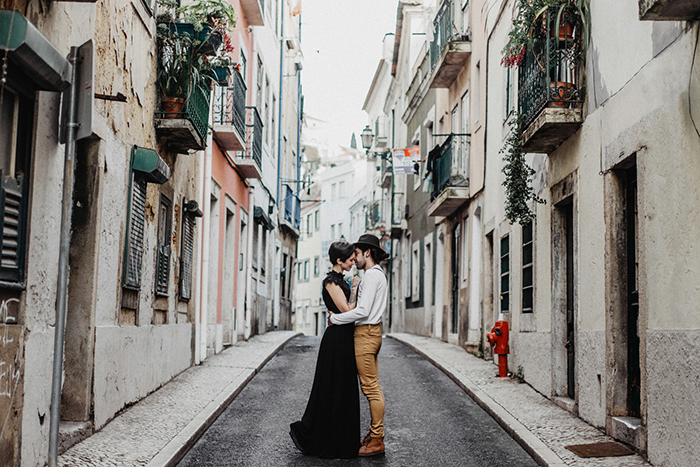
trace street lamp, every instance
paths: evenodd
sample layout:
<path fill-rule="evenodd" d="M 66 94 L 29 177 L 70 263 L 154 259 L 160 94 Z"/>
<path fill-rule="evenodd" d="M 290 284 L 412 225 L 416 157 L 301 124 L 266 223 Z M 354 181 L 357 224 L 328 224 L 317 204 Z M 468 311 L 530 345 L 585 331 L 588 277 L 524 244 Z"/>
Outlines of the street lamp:
<path fill-rule="evenodd" d="M 365 150 L 368 151 L 372 145 L 372 141 L 374 137 L 374 135 L 371 130 L 368 124 L 362 131 L 361 134 L 362 145 Z"/>

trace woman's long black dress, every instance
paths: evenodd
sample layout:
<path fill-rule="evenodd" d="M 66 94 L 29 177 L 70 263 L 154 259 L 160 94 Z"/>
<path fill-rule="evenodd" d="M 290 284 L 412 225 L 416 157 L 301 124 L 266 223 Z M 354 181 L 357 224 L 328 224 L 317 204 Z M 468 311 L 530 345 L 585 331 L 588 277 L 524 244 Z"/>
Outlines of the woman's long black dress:
<path fill-rule="evenodd" d="M 328 326 L 324 334 L 320 346 L 312 389 L 306 409 L 301 421 L 290 424 L 290 434 L 296 445 L 304 454 L 318 456 L 324 458 L 349 458 L 357 456 L 360 445 L 360 415 L 358 381 L 354 349 L 354 324 Z M 333 283 L 341 287 L 348 299 L 351 288 L 343 279 L 342 274 L 331 271 L 324 280 L 322 294 L 326 307 L 335 314 L 340 311 L 326 290 L 326 284 Z"/>

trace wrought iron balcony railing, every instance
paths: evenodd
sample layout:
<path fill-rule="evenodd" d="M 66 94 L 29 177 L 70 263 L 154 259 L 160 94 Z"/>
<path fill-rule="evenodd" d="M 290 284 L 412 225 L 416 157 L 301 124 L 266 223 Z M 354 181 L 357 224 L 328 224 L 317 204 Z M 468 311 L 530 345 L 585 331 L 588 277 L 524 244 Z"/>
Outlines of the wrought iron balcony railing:
<path fill-rule="evenodd" d="M 245 139 L 246 117 L 246 95 L 247 89 L 244 81 L 240 73 L 234 67 L 233 74 L 232 86 L 228 87 L 215 86 L 213 109 L 213 123 L 216 125 L 232 125 Z"/>
<path fill-rule="evenodd" d="M 520 66 L 518 83 L 519 95 L 518 104 L 521 117 L 525 126 L 529 125 L 544 108 L 582 108 L 584 91 L 581 73 L 583 66 L 582 44 L 583 34 L 581 19 L 575 7 L 564 7 L 557 27 L 558 7 L 550 7 L 543 16 L 543 21 L 538 25 L 532 47 L 527 50 L 524 63 Z"/>
<path fill-rule="evenodd" d="M 434 68 L 445 44 L 449 41 L 452 36 L 453 12 L 452 0 L 448 1 L 443 1 L 440 7 L 433 23 L 434 29 L 434 38 L 430 45 L 430 60 L 431 68 Z"/>
<path fill-rule="evenodd" d="M 468 179 L 465 174 L 467 173 L 469 150 L 469 134 L 449 134 L 444 142 L 441 146 L 439 156 L 433 161 L 429 161 L 432 165 L 432 170 L 433 190 L 431 194 L 431 199 L 434 200 L 449 186 L 468 187 Z"/>
<path fill-rule="evenodd" d="M 301 212 L 301 202 L 298 196 L 294 194 L 294 225 L 295 229 L 299 230 L 300 226 Z"/>
<path fill-rule="evenodd" d="M 301 205 L 299 197 L 293 191 L 289 185 L 286 185 L 286 195 L 284 201 L 284 220 L 293 225 L 296 230 L 299 230 L 300 226 L 301 212 Z"/>
<path fill-rule="evenodd" d="M 263 125 L 259 113 L 255 107 L 246 107 L 247 119 L 246 146 L 246 157 L 252 158 L 257 163 L 259 167 L 262 167 L 262 137 Z"/>

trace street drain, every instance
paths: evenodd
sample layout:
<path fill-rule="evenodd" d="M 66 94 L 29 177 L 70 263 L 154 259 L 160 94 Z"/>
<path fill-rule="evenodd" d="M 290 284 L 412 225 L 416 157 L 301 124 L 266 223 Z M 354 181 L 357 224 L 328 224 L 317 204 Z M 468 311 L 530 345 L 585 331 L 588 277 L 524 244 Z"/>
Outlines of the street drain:
<path fill-rule="evenodd" d="M 635 453 L 634 452 L 621 444 L 614 442 L 599 442 L 601 443 L 583 444 L 566 446 L 564 447 L 582 458 L 599 457 L 612 457 L 632 455 Z"/>

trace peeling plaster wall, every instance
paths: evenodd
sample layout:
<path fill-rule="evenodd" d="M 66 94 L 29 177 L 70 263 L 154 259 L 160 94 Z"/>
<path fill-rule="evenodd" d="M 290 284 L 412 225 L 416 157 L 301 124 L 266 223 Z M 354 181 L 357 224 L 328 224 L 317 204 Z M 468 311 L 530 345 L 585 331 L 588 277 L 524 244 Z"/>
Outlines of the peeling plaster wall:
<path fill-rule="evenodd" d="M 190 366 L 191 352 L 189 346 L 183 346 L 182 342 L 189 342 L 192 330 L 192 324 L 177 324 L 166 326 L 143 326 L 139 327 L 119 326 L 104 326 L 96 328 L 96 339 L 95 360 L 100 363 L 96 365 L 94 394 L 95 398 L 95 429 L 101 428 L 125 405 L 139 400 Z M 115 346 L 114 342 L 119 342 L 120 346 Z"/>

